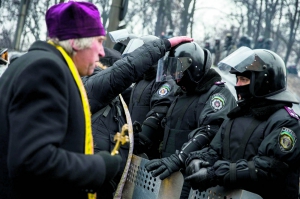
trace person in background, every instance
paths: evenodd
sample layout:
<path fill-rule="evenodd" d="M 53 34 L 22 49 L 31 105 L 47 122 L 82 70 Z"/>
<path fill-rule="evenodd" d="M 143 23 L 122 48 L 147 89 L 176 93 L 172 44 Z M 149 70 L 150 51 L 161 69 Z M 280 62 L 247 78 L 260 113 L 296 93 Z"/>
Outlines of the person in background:
<path fill-rule="evenodd" d="M 186 171 L 187 176 L 185 180 L 190 183 L 193 189 L 197 189 L 201 192 L 211 187 L 218 185 L 231 189 L 243 189 L 257 194 L 266 199 L 282 198 L 289 199 L 298 199 L 299 179 L 300 153 L 300 146 L 297 139 L 300 137 L 299 116 L 292 110 L 292 103 L 299 103 L 295 97 L 287 89 L 286 68 L 284 62 L 280 56 L 270 50 L 262 49 L 258 49 L 252 50 L 246 47 L 241 47 L 219 63 L 220 70 L 230 70 L 231 73 L 236 75 L 236 90 L 238 102 L 238 106 L 228 113 L 228 118 L 224 122 L 209 146 L 199 151 L 190 153 L 186 161 L 187 166 Z"/>
<path fill-rule="evenodd" d="M 161 125 L 161 121 L 165 116 L 168 108 L 174 99 L 174 93 L 177 88 L 175 81 L 171 78 L 169 78 L 164 81 L 160 82 L 156 82 L 157 66 L 157 62 L 155 62 L 146 72 L 136 80 L 132 88 L 130 100 L 129 105 L 129 109 L 131 116 L 132 121 L 137 125 L 141 125 L 142 131 L 139 135 L 139 145 L 135 147 L 138 149 L 136 150 L 137 154 L 145 153 L 148 157 L 148 159 L 158 158 L 160 157 L 159 150 L 159 146 L 162 140 L 163 136 L 163 128 Z M 141 41 L 146 42 L 153 41 L 158 39 L 158 37 L 151 35 L 145 35 L 133 41 Z M 131 43 L 133 44 L 126 48 L 123 54 L 124 56 L 129 51 L 134 51 L 137 46 L 134 42 Z"/>
<path fill-rule="evenodd" d="M 221 53 L 221 42 L 220 38 L 216 37 L 218 38 L 215 38 L 215 42 L 213 48 L 212 47 L 213 61 L 213 66 L 217 66 L 218 62 L 220 61 Z"/>
<path fill-rule="evenodd" d="M 100 13 L 94 3 L 70 1 L 51 6 L 47 11 L 45 16 L 49 38 L 48 42 L 37 41 L 32 44 L 28 52 L 11 63 L 0 79 L 0 170 L 0 199 L 9 199 L 29 198 L 60 199 L 64 198 L 81 199 L 95 198 L 95 192 L 114 177 L 119 170 L 121 162 L 121 156 L 111 156 L 109 152 L 103 151 L 93 154 L 93 139 L 91 129 L 91 121 L 88 100 L 80 76 L 93 74 L 96 62 L 105 55 L 102 44 L 106 33 L 101 21 Z"/>
<path fill-rule="evenodd" d="M 184 171 L 185 166 L 185 162 L 190 152 L 202 149 L 210 143 L 223 121 L 227 118 L 227 114 L 232 108 L 236 107 L 236 100 L 227 87 L 221 80 L 221 76 L 212 68 L 211 53 L 206 49 L 202 49 L 196 42 L 188 42 L 179 45 L 171 49 L 170 53 L 159 61 L 157 79 L 162 80 L 170 73 L 179 87 L 175 94 L 176 97 L 170 106 L 163 121 L 165 127 L 164 132 L 163 143 L 161 153 L 162 158 L 149 161 L 144 167 L 151 173 L 153 177 L 159 176 L 162 181 L 176 171 Z M 188 198 L 191 187 L 189 184 L 184 184 L 182 189 L 181 198 Z"/>

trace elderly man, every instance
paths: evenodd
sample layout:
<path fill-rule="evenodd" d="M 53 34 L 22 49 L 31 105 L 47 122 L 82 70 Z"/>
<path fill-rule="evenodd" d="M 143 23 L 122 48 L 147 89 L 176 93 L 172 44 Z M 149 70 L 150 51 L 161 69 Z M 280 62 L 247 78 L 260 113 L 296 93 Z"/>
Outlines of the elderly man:
<path fill-rule="evenodd" d="M 13 61 L 0 79 L 0 105 L 1 109 L 0 136 L 0 198 L 64 198 L 81 199 L 95 197 L 94 192 L 105 183 L 113 178 L 119 169 L 121 160 L 120 156 L 112 156 L 107 152 L 103 152 L 93 155 L 93 142 L 90 123 L 90 112 L 87 98 L 80 77 L 94 72 L 95 62 L 99 60 L 99 56 L 105 56 L 102 43 L 105 38 L 105 30 L 101 22 L 100 14 L 96 6 L 90 3 L 70 1 L 52 6 L 46 13 L 46 20 L 49 36 L 49 42 L 37 41 L 31 45 L 27 53 Z"/>

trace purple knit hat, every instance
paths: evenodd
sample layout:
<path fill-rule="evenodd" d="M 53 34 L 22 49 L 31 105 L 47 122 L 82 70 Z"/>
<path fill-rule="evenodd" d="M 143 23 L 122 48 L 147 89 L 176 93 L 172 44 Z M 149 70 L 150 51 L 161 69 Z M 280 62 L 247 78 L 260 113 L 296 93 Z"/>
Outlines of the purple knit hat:
<path fill-rule="evenodd" d="M 82 2 L 68 1 L 70 2 L 57 4 L 49 8 L 46 14 L 46 21 L 49 37 L 53 38 L 57 37 L 59 40 L 63 40 L 81 38 L 91 37 L 98 36 L 106 36 L 105 30 L 102 23 L 101 24 L 101 19 L 100 14 L 97 8 L 94 4 L 87 2 Z"/>

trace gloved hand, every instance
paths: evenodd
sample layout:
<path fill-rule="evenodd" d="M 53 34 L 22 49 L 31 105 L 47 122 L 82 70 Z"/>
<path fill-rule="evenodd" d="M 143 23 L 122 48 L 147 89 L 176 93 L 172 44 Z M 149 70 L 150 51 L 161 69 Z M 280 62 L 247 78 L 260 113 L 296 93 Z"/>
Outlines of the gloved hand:
<path fill-rule="evenodd" d="M 103 158 L 105 165 L 106 169 L 106 173 L 105 182 L 107 182 L 111 180 L 115 177 L 118 172 L 119 171 L 122 160 L 121 156 L 120 155 L 116 155 L 112 156 L 108 151 L 101 151 L 96 154 L 99 155 Z"/>
<path fill-rule="evenodd" d="M 103 183 L 103 184 L 97 192 L 97 199 L 112 199 L 117 188 L 117 183 L 113 180 L 110 181 L 106 183 Z"/>
<path fill-rule="evenodd" d="M 210 166 L 210 163 L 206 161 L 199 159 L 193 159 L 188 165 L 186 168 L 186 175 L 191 175 L 197 172 L 202 168 L 204 168 Z"/>
<path fill-rule="evenodd" d="M 145 164 L 145 167 L 148 172 L 153 171 L 152 176 L 155 177 L 159 176 L 160 179 L 163 180 L 169 176 L 173 173 L 180 170 L 180 169 L 184 167 L 184 163 L 179 159 L 178 155 L 174 154 L 173 154 L 169 157 L 168 157 L 160 159 L 156 159 L 152 160 Z"/>
<path fill-rule="evenodd" d="M 171 44 L 171 47 L 177 46 L 179 44 L 185 42 L 189 42 L 193 41 L 193 39 L 189 37 L 185 36 L 176 36 L 178 37 L 173 37 L 169 39 L 168 39 Z"/>
<path fill-rule="evenodd" d="M 134 121 L 133 123 L 133 127 L 134 141 L 134 149 L 133 153 L 135 154 L 139 154 L 141 150 L 140 147 L 141 149 L 140 144 L 140 138 L 139 134 L 141 131 L 142 130 L 141 125 L 138 121 Z"/>
<path fill-rule="evenodd" d="M 189 183 L 194 190 L 199 189 L 197 190 L 202 191 L 206 190 L 206 189 L 217 185 L 217 183 L 215 180 L 215 176 L 214 171 L 212 167 L 207 167 L 209 168 L 201 168 L 200 170 L 193 174 L 185 178 L 185 181 Z"/>

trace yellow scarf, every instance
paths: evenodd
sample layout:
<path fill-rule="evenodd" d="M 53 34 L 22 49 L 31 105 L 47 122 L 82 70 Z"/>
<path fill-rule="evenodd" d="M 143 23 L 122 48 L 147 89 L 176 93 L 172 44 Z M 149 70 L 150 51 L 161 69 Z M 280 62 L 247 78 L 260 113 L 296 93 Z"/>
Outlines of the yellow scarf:
<path fill-rule="evenodd" d="M 91 126 L 91 114 L 88 101 L 87 95 L 81 79 L 77 69 L 74 63 L 70 57 L 61 46 L 55 45 L 53 42 L 49 41 L 48 43 L 55 46 L 61 53 L 66 61 L 68 65 L 74 79 L 80 92 L 85 119 L 85 154 L 94 154 L 93 141 Z M 89 193 L 88 195 L 88 199 L 95 199 L 97 194 L 93 194 Z"/>

